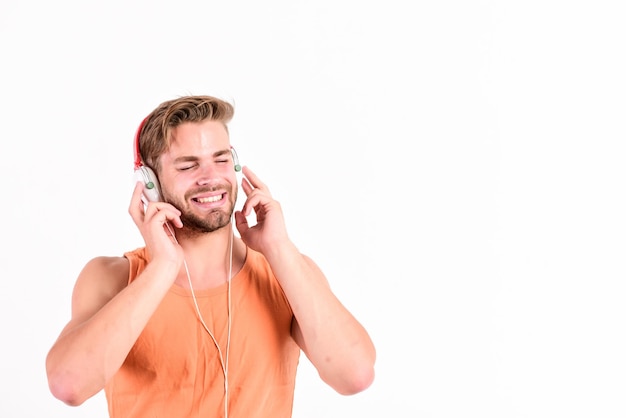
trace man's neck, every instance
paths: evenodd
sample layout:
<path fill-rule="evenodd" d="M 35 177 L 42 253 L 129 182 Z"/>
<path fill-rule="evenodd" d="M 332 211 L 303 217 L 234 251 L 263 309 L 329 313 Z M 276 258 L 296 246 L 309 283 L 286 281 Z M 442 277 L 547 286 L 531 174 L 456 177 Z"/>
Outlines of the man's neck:
<path fill-rule="evenodd" d="M 231 224 L 213 232 L 201 234 L 189 234 L 181 233 L 177 238 L 185 253 L 185 260 L 187 269 L 182 268 L 175 283 L 188 289 L 189 285 L 188 271 L 194 289 L 214 288 L 226 283 L 233 271 L 239 271 L 234 269 L 234 262 L 231 268 L 231 259 L 234 259 L 234 238 Z"/>

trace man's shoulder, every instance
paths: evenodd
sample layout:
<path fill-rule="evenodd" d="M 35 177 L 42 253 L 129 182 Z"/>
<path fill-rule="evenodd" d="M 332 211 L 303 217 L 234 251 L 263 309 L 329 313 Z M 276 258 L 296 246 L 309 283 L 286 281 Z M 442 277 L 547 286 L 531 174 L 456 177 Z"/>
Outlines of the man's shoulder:
<path fill-rule="evenodd" d="M 127 280 L 129 269 L 129 262 L 124 257 L 118 256 L 96 256 L 87 262 L 80 273 L 74 287 L 73 296 L 73 302 L 74 310 L 80 311 L 93 312 L 93 306 L 101 307 L 124 288 L 127 284 Z"/>
<path fill-rule="evenodd" d="M 96 256 L 88 261 L 85 266 L 83 270 L 88 270 L 93 273 L 109 273 L 123 269 L 127 270 L 128 266 L 128 259 L 124 256 Z"/>

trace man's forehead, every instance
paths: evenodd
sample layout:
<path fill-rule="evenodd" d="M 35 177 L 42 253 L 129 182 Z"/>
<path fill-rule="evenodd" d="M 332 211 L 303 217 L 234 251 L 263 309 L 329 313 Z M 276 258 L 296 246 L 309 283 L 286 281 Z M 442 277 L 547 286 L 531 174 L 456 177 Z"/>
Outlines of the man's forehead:
<path fill-rule="evenodd" d="M 181 146 L 190 145 L 208 147 L 224 145 L 229 143 L 229 137 L 228 132 L 224 125 L 219 122 L 213 121 L 208 121 L 211 123 L 186 123 L 173 128 L 170 133 L 169 143 L 170 147 L 175 146 Z"/>

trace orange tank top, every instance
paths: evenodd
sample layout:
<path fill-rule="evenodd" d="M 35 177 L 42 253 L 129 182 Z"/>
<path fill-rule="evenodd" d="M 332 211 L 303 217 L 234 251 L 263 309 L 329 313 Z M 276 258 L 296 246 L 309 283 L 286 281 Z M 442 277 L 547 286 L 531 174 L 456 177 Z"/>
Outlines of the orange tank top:
<path fill-rule="evenodd" d="M 223 417 L 225 396 L 223 371 L 215 343 L 199 321 L 190 291 L 174 284 L 152 316 L 119 370 L 104 388 L 111 418 L 175 418 L 194 417 L 204 418 Z M 274 418 L 291 417 L 296 373 L 300 351 L 290 332 L 293 315 L 287 300 L 268 263 L 260 253 L 249 249 L 243 269 L 231 279 L 231 335 L 228 371 L 228 418 Z M 227 341 L 227 283 L 217 288 L 195 291 L 197 302 L 206 325 L 213 334 L 225 357 Z M 130 263 L 129 283 L 142 272 L 148 262 L 147 251 L 142 248 L 124 254 Z"/>

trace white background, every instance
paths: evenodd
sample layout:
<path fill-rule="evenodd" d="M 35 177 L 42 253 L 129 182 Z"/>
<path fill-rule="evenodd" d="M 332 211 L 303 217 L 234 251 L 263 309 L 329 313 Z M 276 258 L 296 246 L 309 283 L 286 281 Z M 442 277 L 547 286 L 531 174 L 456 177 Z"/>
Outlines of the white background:
<path fill-rule="evenodd" d="M 376 382 L 362 394 L 344 398 L 325 386 L 302 356 L 295 398 L 294 417 L 622 417 L 626 415 L 625 192 L 626 18 L 621 1 L 314 1 L 110 1 L 97 3 L 67 0 L 22 2 L 3 0 L 0 4 L 0 84 L 2 235 L 0 300 L 2 340 L 0 363 L 0 417 L 107 417 L 102 393 L 74 409 L 53 398 L 48 391 L 44 363 L 47 351 L 69 317 L 72 284 L 83 265 L 95 255 L 118 255 L 143 243 L 127 212 L 132 186 L 132 138 L 141 119 L 160 102 L 185 94 L 211 94 L 236 102 L 230 136 L 242 162 L 255 170 L 282 204 L 293 241 L 320 264 L 340 298 L 368 329 L 378 349 Z"/>

